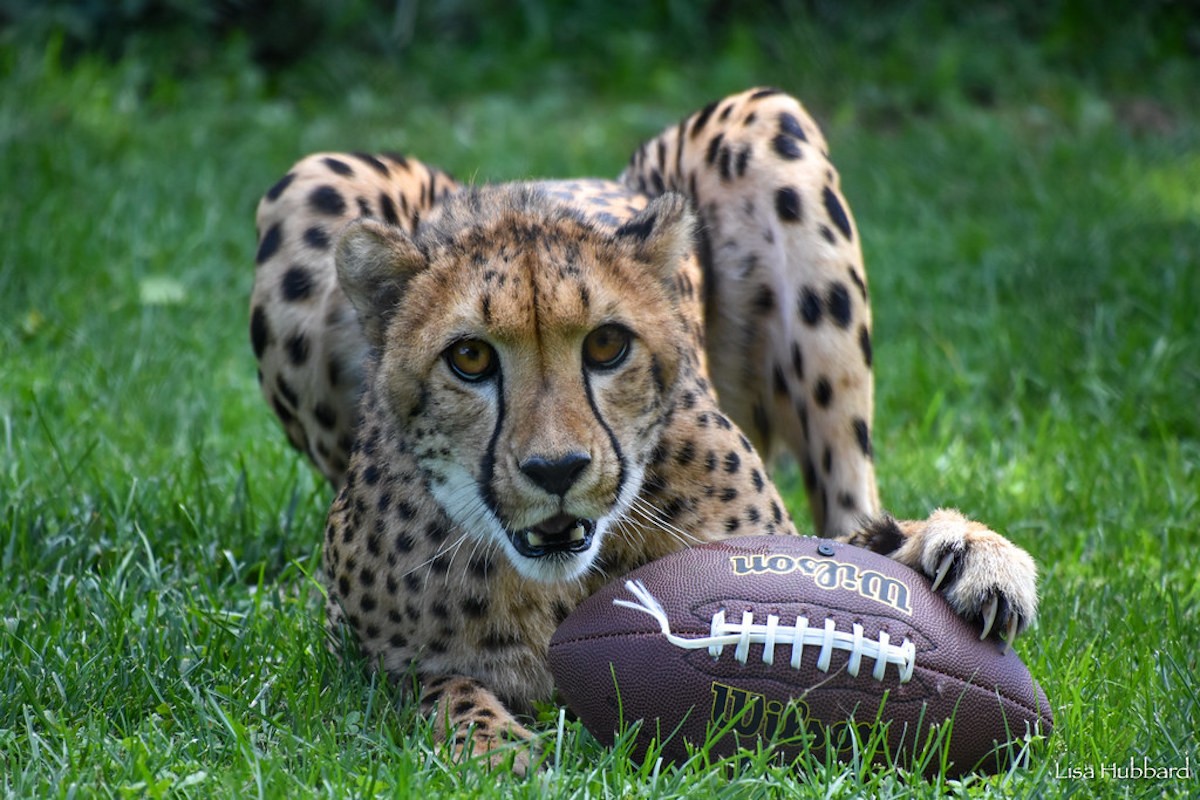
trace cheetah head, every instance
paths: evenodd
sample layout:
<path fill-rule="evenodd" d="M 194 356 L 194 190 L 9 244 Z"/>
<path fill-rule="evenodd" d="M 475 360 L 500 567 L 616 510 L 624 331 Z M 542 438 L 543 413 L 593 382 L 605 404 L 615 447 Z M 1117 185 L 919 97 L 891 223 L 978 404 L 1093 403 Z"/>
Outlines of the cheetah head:
<path fill-rule="evenodd" d="M 380 414 L 396 443 L 416 457 L 432 495 L 463 533 L 501 550 L 522 576 L 543 581 L 572 580 L 595 566 L 606 536 L 617 536 L 638 495 L 692 346 L 679 309 L 675 272 L 691 248 L 693 219 L 683 197 L 666 194 L 616 229 L 603 229 L 530 187 L 492 187 L 465 191 L 450 199 L 412 236 L 370 220 L 354 222 L 341 236 L 336 254 L 339 282 L 356 309 L 379 360 L 367 383 L 364 414 Z"/>

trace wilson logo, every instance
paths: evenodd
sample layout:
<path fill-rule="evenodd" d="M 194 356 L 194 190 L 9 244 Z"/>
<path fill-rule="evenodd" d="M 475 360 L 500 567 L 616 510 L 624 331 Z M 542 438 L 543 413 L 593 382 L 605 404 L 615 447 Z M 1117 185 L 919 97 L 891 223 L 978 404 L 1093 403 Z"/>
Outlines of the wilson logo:
<path fill-rule="evenodd" d="M 763 695 L 713 681 L 711 685 L 712 699 L 710 721 L 718 728 L 727 728 L 739 736 L 748 737 L 757 736 L 767 738 L 777 735 L 782 740 L 795 739 L 804 733 L 806 722 L 809 716 L 807 707 L 801 700 L 793 700 L 787 703 L 768 699 Z"/>
<path fill-rule="evenodd" d="M 831 591 L 840 590 L 852 591 L 863 597 L 908 615 L 912 613 L 909 588 L 904 582 L 872 570 L 862 570 L 856 565 L 827 558 L 798 557 L 780 554 L 731 555 L 730 560 L 733 573 L 742 576 L 768 573 L 782 575 L 796 573 L 809 577 L 818 588 Z"/>
<path fill-rule="evenodd" d="M 874 727 L 870 722 L 856 721 L 852 718 L 830 724 L 809 727 L 810 713 L 805 701 L 795 698 L 784 702 L 768 699 L 764 695 L 713 681 L 711 685 L 712 700 L 710 723 L 713 729 L 743 737 L 773 738 L 777 743 L 796 743 L 804 738 L 810 740 L 815 753 L 819 754 L 830 748 L 841 755 L 848 757 L 862 749 L 862 743 L 867 742 Z"/>

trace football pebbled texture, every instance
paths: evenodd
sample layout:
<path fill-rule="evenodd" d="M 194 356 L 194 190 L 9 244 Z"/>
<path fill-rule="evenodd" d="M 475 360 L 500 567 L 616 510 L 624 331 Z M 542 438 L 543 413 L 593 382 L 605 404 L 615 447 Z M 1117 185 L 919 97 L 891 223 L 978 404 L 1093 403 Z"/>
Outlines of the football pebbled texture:
<path fill-rule="evenodd" d="M 895 561 L 860 548 L 811 537 L 746 536 L 687 549 L 638 568 L 589 597 L 558 628 L 549 645 L 548 662 L 563 701 L 600 741 L 611 746 L 618 730 L 641 719 L 634 755 L 640 760 L 655 740 L 665 761 L 680 762 L 714 730 L 725 731 L 708 752 L 716 758 L 774 739 L 777 754 L 789 759 L 802 751 L 804 737 L 819 755 L 848 726 L 885 722 L 887 749 L 894 763 L 905 766 L 926 747 L 932 732 L 951 719 L 948 743 L 942 739 L 952 775 L 1005 770 L 1028 733 L 1048 735 L 1054 725 L 1047 697 L 1013 650 L 994 640 L 980 640 L 978 630 L 958 616 L 923 576 Z M 930 771 L 939 768 L 940 752 L 927 761 Z"/>

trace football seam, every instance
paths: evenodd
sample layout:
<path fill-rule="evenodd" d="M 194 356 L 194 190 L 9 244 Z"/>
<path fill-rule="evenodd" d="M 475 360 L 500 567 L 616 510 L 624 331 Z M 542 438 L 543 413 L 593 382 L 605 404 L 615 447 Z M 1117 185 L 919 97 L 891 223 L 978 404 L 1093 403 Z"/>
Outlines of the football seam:
<path fill-rule="evenodd" d="M 998 691 L 996 686 L 989 688 L 982 684 L 970 682 L 960 676 L 931 667 L 918 664 L 915 669 L 929 678 L 938 677 L 955 682 L 962 689 L 975 688 L 1000 697 L 1039 719 L 1049 722 L 1051 718 L 1041 713 L 1037 705 L 1031 705 L 1020 699 L 1010 696 L 1006 691 Z M 627 639 L 631 637 L 645 638 L 663 636 L 659 631 L 643 631 L 586 635 L 551 643 L 548 652 L 552 652 L 557 648 L 567 645 L 596 642 L 613 639 Z M 1034 685 L 1040 687 L 1035 678 L 1029 675 Z M 1049 711 L 1049 701 L 1045 709 Z"/>
<path fill-rule="evenodd" d="M 997 687 L 989 688 L 982 684 L 968 682 L 959 676 L 929 667 L 923 667 L 919 665 L 914 670 L 931 675 L 937 675 L 949 680 L 954 681 L 960 685 L 962 689 L 977 689 L 986 692 L 990 695 L 997 695 L 1002 699 L 1007 701 L 1042 720 L 1050 721 L 1051 720 L 1040 713 L 1037 706 L 1027 704 L 1023 700 L 1013 697 L 1002 691 L 997 691 Z M 1040 689 L 1040 684 L 1030 675 L 1033 684 Z M 1049 711 L 1049 701 L 1047 701 L 1046 710 Z"/>

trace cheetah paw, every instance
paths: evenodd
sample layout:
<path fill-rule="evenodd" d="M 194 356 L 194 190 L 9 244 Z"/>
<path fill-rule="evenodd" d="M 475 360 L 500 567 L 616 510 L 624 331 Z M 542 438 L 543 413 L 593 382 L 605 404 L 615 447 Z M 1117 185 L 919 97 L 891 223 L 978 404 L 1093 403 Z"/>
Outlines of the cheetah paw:
<path fill-rule="evenodd" d="M 539 753 L 535 740 L 537 736 L 519 724 L 507 729 L 500 735 L 481 732 L 473 728 L 455 735 L 452 748 L 453 762 L 460 763 L 476 759 L 485 763 L 490 771 L 509 771 L 520 777 L 530 774 L 537 762 Z"/>
<path fill-rule="evenodd" d="M 473 760 L 484 761 L 490 770 L 507 769 L 520 776 L 528 774 L 538 758 L 537 735 L 521 724 L 483 683 L 465 676 L 450 675 L 426 679 L 422 683 L 421 711 L 433 720 L 435 740 L 448 744 L 453 762 L 460 763 Z"/>
<path fill-rule="evenodd" d="M 932 580 L 932 589 L 941 591 L 954 610 L 965 619 L 981 626 L 981 640 L 990 636 L 1003 640 L 1005 648 L 1030 626 L 1037 616 L 1037 568 L 1029 554 L 1000 535 L 954 511 L 939 510 L 923 523 L 918 537 L 920 550 L 919 567 Z"/>

